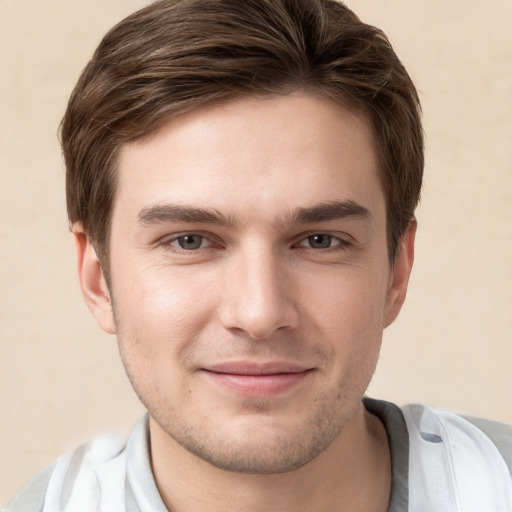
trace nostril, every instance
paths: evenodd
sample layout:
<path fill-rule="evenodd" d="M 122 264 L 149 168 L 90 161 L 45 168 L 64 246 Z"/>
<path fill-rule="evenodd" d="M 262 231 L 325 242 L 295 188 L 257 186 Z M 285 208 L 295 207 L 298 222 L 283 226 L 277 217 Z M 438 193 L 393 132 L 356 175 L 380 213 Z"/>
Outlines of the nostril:
<path fill-rule="evenodd" d="M 273 305 L 270 303 L 255 305 L 241 304 L 236 302 L 231 304 L 225 304 L 220 313 L 220 320 L 223 326 L 234 333 L 243 334 L 249 338 L 256 340 L 262 340 L 271 337 L 276 331 L 294 328 L 298 322 L 298 315 L 291 304 L 287 304 L 283 301 L 280 305 Z"/>

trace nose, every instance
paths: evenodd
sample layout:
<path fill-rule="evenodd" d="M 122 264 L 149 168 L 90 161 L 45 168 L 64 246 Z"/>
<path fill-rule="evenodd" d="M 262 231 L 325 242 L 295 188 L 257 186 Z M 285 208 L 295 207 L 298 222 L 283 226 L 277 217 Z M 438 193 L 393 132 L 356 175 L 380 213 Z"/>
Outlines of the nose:
<path fill-rule="evenodd" d="M 294 295 L 293 279 L 285 262 L 271 250 L 248 248 L 231 258 L 223 275 L 223 283 L 222 302 L 219 313 L 220 320 L 224 327 L 232 331 L 242 332 L 250 338 L 262 340 L 268 338 L 277 331 L 290 330 L 298 326 L 299 318 L 299 312 L 297 306 L 297 299 Z"/>

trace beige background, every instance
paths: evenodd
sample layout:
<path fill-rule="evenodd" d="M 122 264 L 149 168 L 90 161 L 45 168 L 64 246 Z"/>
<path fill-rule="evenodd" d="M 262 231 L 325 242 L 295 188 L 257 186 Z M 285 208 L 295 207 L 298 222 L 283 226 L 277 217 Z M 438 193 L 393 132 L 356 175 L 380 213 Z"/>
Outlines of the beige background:
<path fill-rule="evenodd" d="M 348 4 L 365 20 L 386 30 L 421 91 L 427 137 L 426 184 L 420 209 L 416 264 L 407 303 L 398 322 L 387 331 L 380 366 L 369 393 L 400 403 L 420 400 L 442 408 L 512 422 L 511 334 L 512 326 L 512 154 L 512 0 L 348 0 Z M 99 330 L 82 301 L 75 278 L 72 243 L 67 228 L 63 188 L 63 172 L 56 132 L 66 101 L 79 73 L 107 27 L 145 2 L 141 0 L 0 0 L 0 453 L 0 504 L 5 504 L 31 475 L 72 445 L 107 429 L 127 433 L 142 411 L 118 362 L 115 340 Z"/>

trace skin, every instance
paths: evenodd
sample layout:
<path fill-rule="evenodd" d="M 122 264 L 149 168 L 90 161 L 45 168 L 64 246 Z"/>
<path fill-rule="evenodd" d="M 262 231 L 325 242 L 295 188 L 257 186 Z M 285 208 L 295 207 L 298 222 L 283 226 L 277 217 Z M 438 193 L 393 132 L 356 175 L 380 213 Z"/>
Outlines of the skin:
<path fill-rule="evenodd" d="M 156 481 L 167 508 L 174 511 L 269 510 L 279 503 L 279 510 L 341 510 L 386 510 L 392 481 L 387 437 L 380 421 L 365 411 L 361 399 L 374 372 L 384 328 L 394 320 L 404 300 L 413 259 L 414 221 L 402 239 L 395 263 L 388 262 L 386 242 L 386 205 L 378 177 L 378 163 L 371 129 L 365 116 L 324 98 L 298 93 L 285 96 L 243 99 L 194 111 L 173 119 L 152 136 L 122 148 L 118 159 L 119 185 L 114 205 L 110 243 L 110 291 L 93 248 L 80 226 L 75 227 L 80 283 L 89 307 L 104 330 L 117 334 L 121 356 L 132 385 L 150 413 L 151 456 Z"/>

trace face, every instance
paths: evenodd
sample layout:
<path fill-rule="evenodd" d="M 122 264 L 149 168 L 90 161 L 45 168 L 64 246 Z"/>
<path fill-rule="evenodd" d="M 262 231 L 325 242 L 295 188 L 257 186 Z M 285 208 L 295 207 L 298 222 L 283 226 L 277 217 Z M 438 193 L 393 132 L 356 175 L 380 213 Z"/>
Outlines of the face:
<path fill-rule="evenodd" d="M 113 211 L 110 252 L 111 286 L 116 321 L 100 295 L 106 291 L 95 270 L 96 304 L 88 303 L 105 330 L 117 333 L 121 356 L 134 388 L 151 415 L 152 427 L 173 442 L 218 467 L 234 471 L 257 473 L 283 472 L 302 466 L 331 445 L 356 411 L 376 366 L 383 328 L 394 319 L 403 300 L 410 262 L 391 265 L 387 259 L 385 199 L 378 179 L 378 165 L 371 131 L 365 118 L 327 99 L 297 94 L 287 96 L 245 99 L 206 108 L 175 118 L 152 137 L 123 147 L 119 157 L 119 185 Z M 94 257 L 87 241 L 82 248 L 84 266 Z"/>

